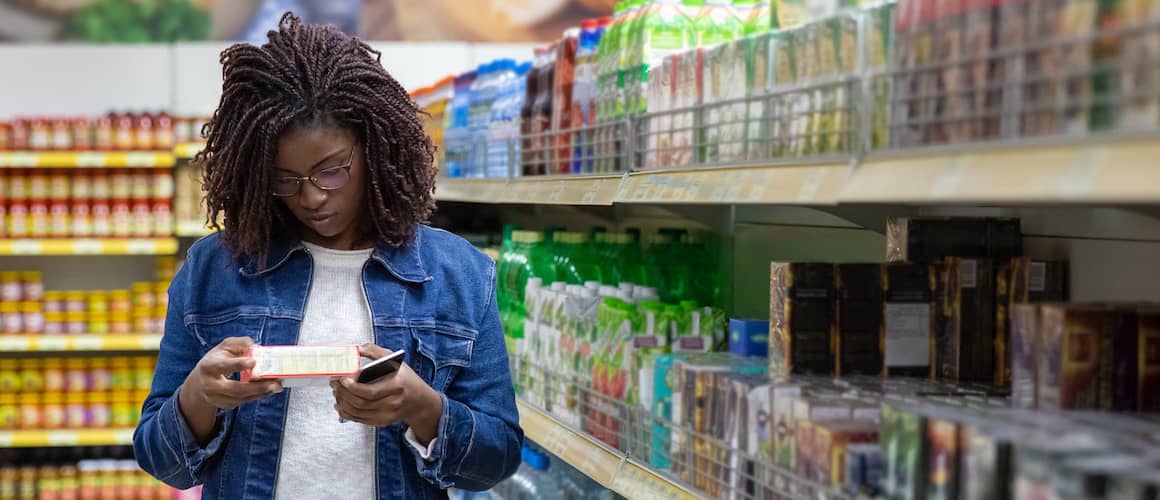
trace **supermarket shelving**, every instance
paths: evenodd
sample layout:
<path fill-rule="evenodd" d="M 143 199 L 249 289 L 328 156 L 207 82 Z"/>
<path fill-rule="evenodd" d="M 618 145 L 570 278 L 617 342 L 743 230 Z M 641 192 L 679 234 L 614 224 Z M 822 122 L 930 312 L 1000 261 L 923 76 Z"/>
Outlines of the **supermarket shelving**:
<path fill-rule="evenodd" d="M 72 255 L 174 255 L 178 250 L 178 241 L 174 238 L 147 238 L 143 239 L 12 239 L 0 240 L 0 256 L 21 255 L 38 255 L 49 256 Z"/>
<path fill-rule="evenodd" d="M 210 234 L 214 231 L 204 226 L 206 225 L 200 221 L 181 221 L 177 223 L 176 234 L 178 237 L 189 238 L 199 238 Z"/>
<path fill-rule="evenodd" d="M 437 198 L 441 200 L 486 203 L 524 203 L 570 205 L 611 205 L 619 192 L 624 177 L 615 173 L 614 175 L 581 176 L 551 176 L 529 177 L 509 180 L 505 179 L 443 179 L 438 182 L 436 193 Z"/>
<path fill-rule="evenodd" d="M 124 152 L 72 151 L 57 152 L 49 151 L 0 151 L 0 168 L 21 168 L 42 167 L 65 168 L 94 168 L 117 167 L 148 168 L 169 168 L 175 165 L 176 159 L 173 153 L 167 152 L 135 151 Z"/>
<path fill-rule="evenodd" d="M 121 429 L 89 429 L 67 430 L 32 430 L 0 431 L 0 448 L 45 447 L 84 446 L 123 446 L 132 444 L 133 428 L 123 428 Z"/>
<path fill-rule="evenodd" d="M 187 143 L 180 143 L 175 146 L 174 151 L 175 157 L 179 159 L 192 159 L 200 150 L 204 148 L 205 144 L 204 142 L 189 142 Z"/>
<path fill-rule="evenodd" d="M 532 405 L 518 399 L 517 404 L 520 416 L 520 424 L 528 438 L 599 483 L 628 498 L 687 499 L 697 499 L 702 497 L 669 480 L 592 437 L 565 424 Z"/>
<path fill-rule="evenodd" d="M 92 352 L 155 351 L 159 349 L 162 335 L 158 334 L 146 334 L 142 335 L 22 335 L 0 336 L 0 353 L 53 352 Z"/>

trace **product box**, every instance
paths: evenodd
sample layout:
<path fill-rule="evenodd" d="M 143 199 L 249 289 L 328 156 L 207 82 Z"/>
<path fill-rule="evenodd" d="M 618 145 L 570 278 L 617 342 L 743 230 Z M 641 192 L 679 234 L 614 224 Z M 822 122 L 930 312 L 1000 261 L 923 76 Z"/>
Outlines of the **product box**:
<path fill-rule="evenodd" d="M 672 165 L 687 165 L 704 161 L 703 151 L 694 150 L 694 146 L 702 141 L 702 130 L 697 129 L 696 112 L 692 109 L 703 102 L 703 49 L 698 48 L 689 50 L 678 55 L 676 70 L 673 107 L 677 111 L 673 116 L 673 131 L 672 138 L 674 149 Z"/>
<path fill-rule="evenodd" d="M 990 427 L 984 428 L 978 421 L 960 425 L 960 440 L 959 449 L 961 454 L 959 474 L 960 486 L 958 498 L 965 500 L 1007 500 L 1011 498 L 1009 486 L 1011 482 L 1011 439 L 1015 431 L 1012 427 L 1002 427 L 1002 423 L 990 423 Z"/>
<path fill-rule="evenodd" d="M 767 103 L 772 80 L 774 36 L 772 32 L 766 32 L 745 38 L 746 54 L 744 61 L 746 66 L 745 93 L 747 97 L 745 115 L 748 119 L 746 129 L 745 160 L 758 160 L 770 158 L 772 154 Z"/>
<path fill-rule="evenodd" d="M 916 412 L 900 409 L 897 418 L 897 452 L 891 458 L 897 461 L 892 464 L 887 461 L 887 470 L 895 472 L 892 481 L 894 488 L 892 497 L 903 500 L 917 500 L 927 498 L 927 473 L 929 460 L 928 449 L 924 444 L 925 427 L 926 417 Z"/>
<path fill-rule="evenodd" d="M 1038 384 L 1039 370 L 1038 366 L 1040 346 L 1039 325 L 1040 306 L 1036 304 L 1016 304 L 1011 307 L 1010 331 L 1011 361 L 1011 399 L 1013 408 L 1033 409 L 1038 407 Z"/>
<path fill-rule="evenodd" d="M 850 458 L 849 447 L 860 444 L 878 443 L 878 423 L 851 419 L 850 420 L 816 423 L 813 427 L 814 450 L 815 452 L 813 470 L 814 476 L 809 479 L 824 485 L 840 487 L 846 484 L 847 462 Z"/>
<path fill-rule="evenodd" d="M 846 469 L 844 476 L 845 480 L 844 487 L 845 491 L 860 498 L 875 498 L 881 494 L 881 488 L 884 481 L 883 449 L 877 442 L 868 444 L 854 444 L 847 446 L 845 463 Z"/>
<path fill-rule="evenodd" d="M 1098 340 L 1099 344 L 1098 375 L 1099 383 L 1099 409 L 1107 411 L 1126 412 L 1136 411 L 1137 405 L 1137 371 L 1139 366 L 1138 347 L 1139 330 L 1136 306 L 1117 306 L 1108 311 L 1103 331 Z"/>
<path fill-rule="evenodd" d="M 935 325 L 935 305 L 934 296 L 937 273 L 933 265 L 909 263 L 890 263 L 885 265 L 883 285 L 884 291 L 884 374 L 892 376 L 931 377 L 932 365 Z"/>
<path fill-rule="evenodd" d="M 1007 261 L 998 261 L 995 276 L 995 369 L 994 380 L 996 385 L 1006 386 L 1011 383 L 1011 347 L 1010 327 L 1012 306 L 1019 303 L 1060 302 L 1066 301 L 1068 297 L 1068 261 L 1038 261 L 1025 257 L 1018 257 Z"/>
<path fill-rule="evenodd" d="M 803 390 L 801 384 L 785 381 L 771 383 L 769 392 L 770 406 L 772 410 L 773 426 L 771 431 L 773 443 L 773 453 L 774 463 L 781 468 L 791 470 L 795 469 L 795 453 L 793 428 L 794 416 L 794 402 L 801 398 Z"/>
<path fill-rule="evenodd" d="M 1100 337 L 1105 334 L 1111 311 L 1106 307 L 1083 305 L 1052 304 L 1042 306 L 1039 318 L 1038 397 L 1039 409 L 1053 410 L 1096 409 L 1099 405 L 1099 377 Z"/>
<path fill-rule="evenodd" d="M 936 322 L 935 353 L 936 376 L 945 380 L 954 381 L 991 382 L 994 376 L 995 318 L 995 271 L 992 261 L 985 259 L 974 259 L 947 257 L 937 264 L 938 272 L 937 295 L 938 301 Z"/>
<path fill-rule="evenodd" d="M 746 424 L 747 436 L 745 449 L 750 456 L 757 458 L 760 463 L 773 463 L 774 455 L 774 418 L 771 395 L 771 384 L 755 385 L 747 395 L 747 408 Z M 752 470 L 748 476 L 752 481 L 753 490 L 764 489 L 765 485 L 771 484 L 772 479 L 769 475 L 766 467 L 760 467 L 755 464 L 750 464 Z"/>
<path fill-rule="evenodd" d="M 645 168 L 654 168 L 672 165 L 672 137 L 673 115 L 667 113 L 673 105 L 676 70 L 676 56 L 663 58 L 662 64 L 648 69 L 648 111 L 650 115 L 646 122 L 647 129 L 642 131 L 645 136 Z"/>
<path fill-rule="evenodd" d="M 776 376 L 787 376 L 791 374 L 832 374 L 834 370 L 833 340 L 837 330 L 834 303 L 836 281 L 834 264 L 825 263 L 784 263 L 774 262 L 771 266 L 770 373 Z"/>
<path fill-rule="evenodd" d="M 358 345 L 310 346 L 270 346 L 252 345 L 245 355 L 255 361 L 255 366 L 240 373 L 240 381 L 245 382 L 253 380 L 271 380 L 280 379 L 285 387 L 296 387 L 308 385 L 326 385 L 333 378 L 354 376 L 358 374 L 361 364 Z"/>
<path fill-rule="evenodd" d="M 728 460 L 723 464 L 718 465 L 719 474 L 723 484 L 728 486 L 727 498 L 753 498 L 757 487 L 755 462 L 748 457 L 758 455 L 750 450 L 751 444 L 755 446 L 761 439 L 760 433 L 767 432 L 768 428 L 759 416 L 768 416 L 768 405 L 756 412 L 750 407 L 754 394 L 765 394 L 764 402 L 768 404 L 768 377 L 760 375 L 735 374 L 728 377 L 729 388 L 728 401 L 725 414 L 723 442 L 729 446 L 727 452 Z M 763 401 L 755 401 L 760 405 Z"/>
<path fill-rule="evenodd" d="M 815 438 L 815 427 L 827 422 L 846 421 L 851 418 L 851 406 L 846 402 L 836 397 L 810 395 L 795 400 L 793 404 L 793 426 L 792 431 L 794 438 L 795 457 L 793 470 L 802 477 L 815 478 L 818 474 L 819 458 L 822 450 L 817 449 Z"/>
<path fill-rule="evenodd" d="M 729 319 L 730 332 L 729 349 L 732 354 L 744 357 L 767 357 L 769 344 L 769 320 L 743 319 Z"/>
<path fill-rule="evenodd" d="M 659 469 L 668 469 L 670 465 L 670 452 L 671 432 L 669 426 L 664 423 L 673 420 L 673 391 L 669 384 L 669 375 L 676 361 L 685 357 L 681 354 L 663 354 L 656 357 L 654 367 L 654 381 L 652 386 L 654 390 L 652 411 L 656 418 L 652 423 L 650 459 L 651 465 Z"/>
<path fill-rule="evenodd" d="M 1138 366 L 1136 370 L 1136 380 L 1134 384 L 1136 391 L 1137 412 L 1146 413 L 1160 413 L 1160 311 L 1151 309 L 1141 312 L 1139 319 L 1139 329 L 1138 342 L 1136 350 L 1138 354 Z"/>
<path fill-rule="evenodd" d="M 1020 256 L 1024 253 L 1019 219 L 1006 218 L 942 217 L 890 217 L 887 222 L 887 260 L 894 262 L 906 261 L 911 262 L 930 263 L 949 256 L 969 258 L 988 258 L 994 260 L 1005 260 Z"/>
<path fill-rule="evenodd" d="M 882 344 L 884 332 L 883 267 L 880 263 L 837 264 L 837 291 L 836 312 L 837 320 L 836 375 L 842 376 L 855 375 L 881 375 L 883 366 Z"/>
<path fill-rule="evenodd" d="M 959 426 L 956 422 L 941 418 L 928 418 L 926 422 L 926 437 L 928 441 L 927 499 L 949 500 L 958 498 L 959 488 L 960 441 Z"/>
<path fill-rule="evenodd" d="M 1013 456 L 1014 474 L 1014 499 L 1035 498 L 1054 498 L 1054 486 L 1059 483 L 1059 475 L 1064 472 L 1063 465 L 1066 461 L 1077 458 L 1088 457 L 1108 451 L 1108 443 L 1098 441 L 1089 434 L 1062 432 L 1044 432 L 1021 440 L 1014 448 Z"/>

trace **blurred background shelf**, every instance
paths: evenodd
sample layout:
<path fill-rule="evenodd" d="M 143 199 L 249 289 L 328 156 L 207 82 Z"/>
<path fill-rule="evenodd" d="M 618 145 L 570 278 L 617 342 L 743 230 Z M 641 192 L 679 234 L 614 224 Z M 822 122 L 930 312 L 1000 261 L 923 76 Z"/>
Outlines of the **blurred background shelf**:
<path fill-rule="evenodd" d="M 162 334 L 143 334 L 141 335 L 10 335 L 0 336 L 0 353 L 51 352 L 98 352 L 155 351 L 159 349 Z"/>
<path fill-rule="evenodd" d="M 132 437 L 134 429 L 130 428 L 122 429 L 88 429 L 66 430 L 32 430 L 0 431 L 0 448 L 54 447 L 75 446 L 123 446 L 132 444 Z"/>
<path fill-rule="evenodd" d="M 0 256 L 11 255 L 43 255 L 47 256 L 76 255 L 174 255 L 178 250 L 178 241 L 173 238 L 149 238 L 145 239 L 10 239 L 0 240 Z"/>
<path fill-rule="evenodd" d="M 174 166 L 176 162 L 174 154 L 167 152 L 90 152 L 83 151 L 71 152 L 5 151 L 0 153 L 0 167 L 11 168 L 51 167 L 60 168 L 168 168 Z"/>
<path fill-rule="evenodd" d="M 187 143 L 183 143 L 177 144 L 174 148 L 174 156 L 178 159 L 192 159 L 199 151 L 205 147 L 205 142 L 189 142 Z"/>

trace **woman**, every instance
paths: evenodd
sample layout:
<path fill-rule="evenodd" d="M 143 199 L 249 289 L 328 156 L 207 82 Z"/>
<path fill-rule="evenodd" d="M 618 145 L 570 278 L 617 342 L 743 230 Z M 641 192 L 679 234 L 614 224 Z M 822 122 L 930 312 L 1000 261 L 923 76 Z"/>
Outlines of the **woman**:
<path fill-rule="evenodd" d="M 459 237 L 421 225 L 433 210 L 433 145 L 424 134 L 419 110 L 367 45 L 328 26 L 305 25 L 288 12 L 263 46 L 235 45 L 222 53 L 224 83 L 220 105 L 204 132 L 209 142 L 197 158 L 205 167 L 205 189 L 210 221 L 224 215 L 224 230 L 195 244 L 170 287 L 170 306 L 154 382 L 133 440 L 137 457 L 144 470 L 178 489 L 202 484 L 205 498 L 437 498 L 449 487 L 483 490 L 513 473 L 519 462 L 522 440 L 495 298 L 495 265 Z M 252 344 L 362 344 L 361 353 L 371 360 L 404 349 L 405 365 L 396 373 L 370 385 L 343 378 L 326 385 L 283 390 L 279 382 L 238 382 L 236 373 L 254 365 L 244 352 Z"/>

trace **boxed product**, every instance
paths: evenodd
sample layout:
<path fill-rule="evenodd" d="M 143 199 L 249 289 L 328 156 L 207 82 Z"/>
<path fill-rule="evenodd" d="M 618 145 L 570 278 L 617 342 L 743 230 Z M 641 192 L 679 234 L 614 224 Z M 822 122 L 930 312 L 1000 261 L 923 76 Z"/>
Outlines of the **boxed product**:
<path fill-rule="evenodd" d="M 672 140 L 674 148 L 672 165 L 687 165 L 704 161 L 704 152 L 693 149 L 696 144 L 703 144 L 703 129 L 697 129 L 696 112 L 692 109 L 703 102 L 703 49 L 696 48 L 677 55 L 673 108 L 680 111 L 673 115 L 673 129 Z"/>
<path fill-rule="evenodd" d="M 653 168 L 671 165 L 673 115 L 666 112 L 672 109 L 676 67 L 676 56 L 665 57 L 660 66 L 651 67 L 648 71 L 648 110 L 650 114 L 646 124 L 647 129 L 642 131 L 646 138 L 645 168 Z"/>
<path fill-rule="evenodd" d="M 899 408 L 897 419 L 897 444 L 899 448 L 892 458 L 897 462 L 893 464 L 887 461 L 887 470 L 893 470 L 895 474 L 893 478 L 894 498 L 906 500 L 917 500 L 927 497 L 927 465 L 929 461 L 928 450 L 924 443 L 926 417 L 916 412 Z M 892 480 L 888 479 L 888 485 Z"/>
<path fill-rule="evenodd" d="M 867 444 L 854 444 L 847 446 L 845 464 L 846 469 L 844 475 L 845 479 L 844 488 L 848 493 L 861 497 L 875 498 L 880 494 L 884 476 L 883 451 L 881 446 L 876 442 Z"/>
<path fill-rule="evenodd" d="M 935 303 L 934 298 L 936 275 L 934 266 L 926 264 L 904 263 L 890 263 L 885 265 L 883 288 L 884 292 L 884 374 L 894 376 L 929 377 L 932 373 L 932 355 L 935 327 Z"/>
<path fill-rule="evenodd" d="M 773 425 L 772 434 L 774 463 L 784 469 L 793 470 L 795 466 L 795 453 L 793 428 L 794 410 L 794 402 L 802 397 L 802 388 L 801 384 L 785 381 L 771 383 L 769 392 L 770 404 L 772 411 Z"/>
<path fill-rule="evenodd" d="M 1138 345 L 1139 332 L 1137 312 L 1135 306 L 1114 307 L 1108 311 L 1104 330 L 1099 338 L 1098 376 L 1099 380 L 1099 409 L 1110 411 L 1125 412 L 1135 411 L 1137 407 L 1137 395 Z"/>
<path fill-rule="evenodd" d="M 255 366 L 241 373 L 241 381 L 281 379 L 285 387 L 296 387 L 305 385 L 326 384 L 333 378 L 354 376 L 358 374 L 361 364 L 358 345 L 310 346 L 270 346 L 252 345 L 245 356 L 255 360 Z"/>
<path fill-rule="evenodd" d="M 856 445 L 878 443 L 878 423 L 864 420 L 851 419 L 841 421 L 819 422 L 813 426 L 813 438 L 814 464 L 812 468 L 815 476 L 808 478 L 823 485 L 840 487 L 846 484 L 847 463 L 851 458 L 849 448 Z"/>
<path fill-rule="evenodd" d="M 1004 500 L 1010 498 L 1011 440 L 1013 429 L 996 424 L 983 428 L 982 423 L 969 422 L 960 426 L 960 469 L 958 473 L 960 480 L 959 498 L 963 500 Z"/>
<path fill-rule="evenodd" d="M 832 374 L 834 370 L 833 339 L 836 334 L 836 327 L 834 303 L 835 289 L 835 265 L 828 263 L 784 263 L 774 262 L 771 266 L 771 297 L 770 344 L 769 353 L 771 373 L 777 376 L 787 376 L 793 373 Z"/>
<path fill-rule="evenodd" d="M 851 419 L 852 413 L 850 403 L 833 395 L 808 395 L 794 400 L 791 431 L 794 438 L 794 470 L 800 477 L 817 478 L 820 450 L 816 449 L 815 428 L 826 422 L 847 421 Z"/>
<path fill-rule="evenodd" d="M 1005 260 L 1020 256 L 1023 252 L 1022 236 L 1018 219 L 969 217 L 890 217 L 887 222 L 887 260 L 894 262 L 903 261 L 928 263 L 936 261 L 942 257 L 987 258 L 995 260 Z"/>
<path fill-rule="evenodd" d="M 1011 399 L 1013 407 L 1028 409 L 1037 408 L 1039 399 L 1038 392 L 1040 337 L 1039 321 L 1040 306 L 1036 304 L 1014 304 L 1011 309 L 1010 345 L 1011 349 Z"/>
<path fill-rule="evenodd" d="M 948 419 L 931 417 L 927 419 L 925 431 L 928 443 L 927 462 L 927 498 L 945 500 L 958 498 L 959 486 L 960 437 L 958 423 Z"/>
<path fill-rule="evenodd" d="M 965 117 L 970 111 L 966 89 L 968 64 L 964 61 L 965 21 L 963 0 L 934 2 L 934 21 L 932 27 L 934 31 L 932 53 L 932 61 L 945 64 L 936 75 L 938 87 L 942 92 L 935 99 L 935 111 L 938 119 L 940 136 L 930 138 L 932 142 L 960 143 L 969 140 Z"/>
<path fill-rule="evenodd" d="M 672 437 L 670 426 L 665 423 L 674 420 L 674 398 L 675 394 L 669 380 L 675 362 L 685 357 L 682 353 L 660 355 L 655 359 L 654 370 L 654 380 L 653 413 L 656 418 L 652 423 L 650 464 L 659 469 L 668 469 L 671 463 L 670 456 L 670 444 Z"/>
<path fill-rule="evenodd" d="M 1007 261 L 999 261 L 995 277 L 996 288 L 995 341 L 995 384 L 1004 386 L 1011 384 L 1011 350 L 1010 325 L 1011 307 L 1017 303 L 1060 302 L 1068 299 L 1068 261 L 1037 261 L 1023 256 Z"/>
<path fill-rule="evenodd" d="M 838 330 L 836 338 L 836 375 L 881 375 L 883 366 L 882 343 L 884 331 L 884 311 L 882 277 L 884 268 L 880 263 L 837 264 L 837 282 L 836 321 Z"/>
<path fill-rule="evenodd" d="M 1038 397 L 1038 408 L 1050 410 L 1095 409 L 1099 407 L 1099 361 L 1100 337 L 1105 334 L 1111 311 L 1105 307 L 1081 305 L 1052 304 L 1041 306 L 1039 318 Z"/>
<path fill-rule="evenodd" d="M 744 61 L 746 69 L 745 86 L 746 104 L 745 115 L 748 119 L 746 129 L 745 160 L 758 160 L 770 157 L 769 114 L 766 108 L 767 96 L 771 86 L 772 58 L 771 52 L 775 36 L 770 32 L 750 36 L 744 39 L 746 50 Z"/>
<path fill-rule="evenodd" d="M 963 381 L 990 382 L 994 377 L 995 307 L 994 267 L 991 260 L 948 257 L 939 263 L 937 291 L 938 302 L 936 323 L 935 350 L 936 374 L 939 378 L 956 382 Z"/>
<path fill-rule="evenodd" d="M 729 349 L 732 354 L 744 357 L 767 357 L 769 345 L 769 320 L 743 319 L 734 318 L 729 321 L 730 332 L 729 337 Z"/>
<path fill-rule="evenodd" d="M 1000 112 L 998 108 L 1002 101 L 1002 89 L 992 84 L 1001 73 L 999 67 L 1003 61 L 992 57 L 994 34 L 997 30 L 995 25 L 997 17 L 997 2 L 990 0 L 964 0 L 966 35 L 964 42 L 964 56 L 969 62 L 964 69 L 967 82 L 965 90 L 969 92 L 967 105 L 972 114 L 978 117 L 966 120 L 966 131 L 967 137 L 978 140 L 993 140 L 999 137 L 1000 127 Z"/>
<path fill-rule="evenodd" d="M 1014 499 L 1033 498 L 1053 498 L 1054 485 L 1059 484 L 1061 474 L 1065 472 L 1062 464 L 1066 461 L 1108 451 L 1108 443 L 1100 441 L 1085 433 L 1045 432 L 1020 441 L 1014 448 Z"/>
<path fill-rule="evenodd" d="M 1136 349 L 1139 364 L 1135 372 L 1136 380 L 1134 384 L 1136 391 L 1137 411 L 1144 413 L 1160 413 L 1160 311 L 1152 310 L 1142 311 L 1139 317 L 1139 329 L 1138 344 Z"/>
<path fill-rule="evenodd" d="M 728 378 L 729 391 L 723 425 L 724 429 L 722 441 L 729 446 L 726 463 L 717 465 L 722 484 L 728 485 L 728 498 L 752 498 L 756 491 L 756 464 L 748 456 L 759 456 L 751 446 L 761 441 L 763 435 L 767 437 L 768 427 L 766 420 L 760 417 L 768 415 L 768 406 L 761 403 L 768 403 L 768 377 L 760 375 L 734 374 Z M 759 405 L 756 412 L 751 407 L 752 402 Z M 765 397 L 764 401 L 759 400 L 762 393 Z M 754 395 L 758 395 L 758 400 L 754 402 Z"/>

